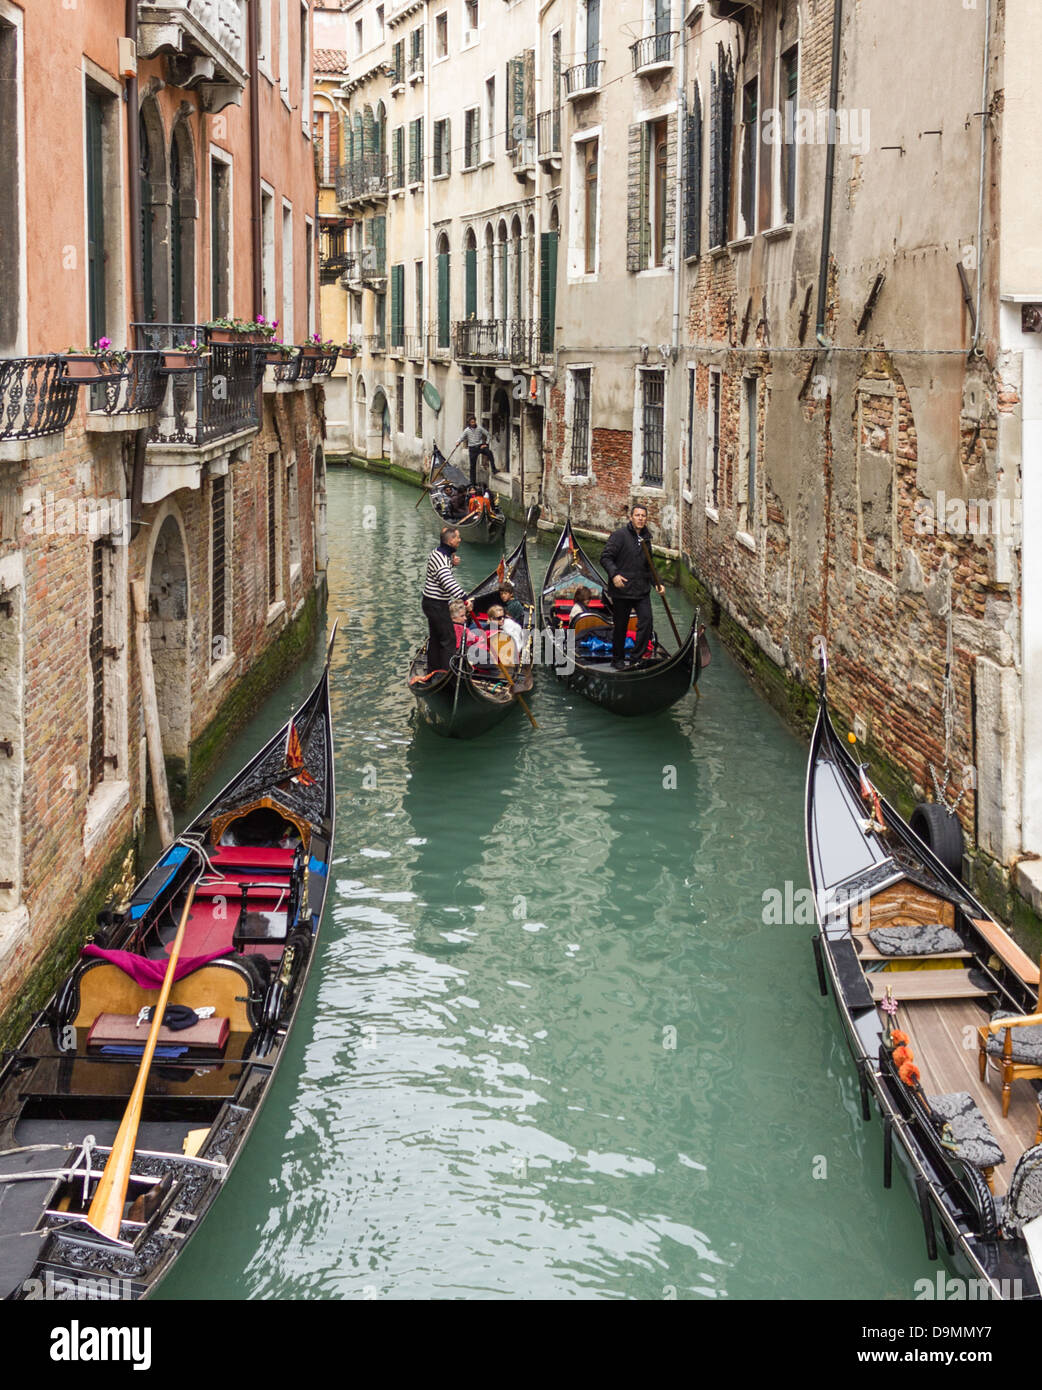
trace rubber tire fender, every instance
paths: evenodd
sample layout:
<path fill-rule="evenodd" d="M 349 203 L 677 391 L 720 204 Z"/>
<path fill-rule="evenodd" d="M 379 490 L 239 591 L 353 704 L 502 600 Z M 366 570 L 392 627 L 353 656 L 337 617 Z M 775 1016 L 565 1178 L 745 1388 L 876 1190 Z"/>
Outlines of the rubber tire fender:
<path fill-rule="evenodd" d="M 909 822 L 910 828 L 920 838 L 947 869 L 957 877 L 961 877 L 964 843 L 963 831 L 957 816 L 939 803 L 927 802 L 916 805 Z"/>

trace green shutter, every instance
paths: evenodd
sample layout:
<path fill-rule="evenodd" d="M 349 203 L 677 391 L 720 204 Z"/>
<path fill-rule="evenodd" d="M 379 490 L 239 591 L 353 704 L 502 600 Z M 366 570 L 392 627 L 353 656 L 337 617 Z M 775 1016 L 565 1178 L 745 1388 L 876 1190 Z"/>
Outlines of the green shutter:
<path fill-rule="evenodd" d="M 89 343 L 92 344 L 105 334 L 104 195 L 103 142 L 103 117 L 101 99 L 89 91 L 86 100 L 87 147 L 86 147 L 89 317 Z M 142 230 L 150 243 L 147 225 Z M 155 316 L 146 309 L 149 319 Z"/>
<path fill-rule="evenodd" d="M 391 347 L 400 347 L 404 346 L 404 264 L 396 264 L 391 267 Z"/>
<path fill-rule="evenodd" d="M 466 249 L 465 258 L 465 316 L 468 320 L 477 317 L 477 250 L 474 246 Z"/>
<path fill-rule="evenodd" d="M 555 230 L 541 233 L 540 246 L 540 352 L 549 353 L 553 351 L 555 331 L 558 234 Z"/>
<path fill-rule="evenodd" d="M 449 287 L 450 258 L 448 253 L 440 253 L 437 258 L 438 294 L 438 348 L 447 348 L 450 344 L 450 310 Z"/>

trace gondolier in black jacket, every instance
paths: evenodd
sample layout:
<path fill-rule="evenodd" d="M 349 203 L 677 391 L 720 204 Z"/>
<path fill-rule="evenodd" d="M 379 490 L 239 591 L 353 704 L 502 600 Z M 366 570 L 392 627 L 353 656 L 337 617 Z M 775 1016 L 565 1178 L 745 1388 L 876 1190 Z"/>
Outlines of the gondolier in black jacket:
<path fill-rule="evenodd" d="M 613 647 L 613 668 L 625 668 L 625 644 L 630 613 L 635 611 L 637 618 L 636 638 L 633 655 L 634 665 L 641 660 L 651 635 L 653 622 L 650 596 L 653 580 L 642 543 L 646 541 L 650 551 L 651 534 L 647 527 L 647 510 L 641 503 L 632 508 L 629 522 L 611 534 L 600 559 L 612 586 L 612 605 L 614 620 Z M 664 587 L 659 584 L 656 591 L 664 595 Z"/>
<path fill-rule="evenodd" d="M 452 571 L 460 537 L 458 529 L 447 525 L 440 533 L 440 544 L 429 554 L 422 600 L 422 607 L 429 624 L 429 638 L 427 654 L 428 673 L 449 668 L 450 658 L 456 651 L 455 631 L 449 611 L 449 600 L 464 599 L 469 613 L 472 607 L 465 591 L 454 578 Z"/>

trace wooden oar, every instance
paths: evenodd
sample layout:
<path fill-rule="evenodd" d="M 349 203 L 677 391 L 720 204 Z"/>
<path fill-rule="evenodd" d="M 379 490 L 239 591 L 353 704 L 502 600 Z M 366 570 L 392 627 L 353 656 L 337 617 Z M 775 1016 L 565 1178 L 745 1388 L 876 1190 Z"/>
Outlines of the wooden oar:
<path fill-rule="evenodd" d="M 194 881 L 188 891 L 141 1061 L 137 1078 L 103 1173 L 98 1183 L 87 1217 L 88 1222 L 102 1234 L 113 1240 L 118 1239 L 135 1150 L 136 1140 L 150 1068 L 170 993 L 196 886 Z"/>
<path fill-rule="evenodd" d="M 489 650 L 493 657 L 500 672 L 507 683 L 512 697 L 519 703 L 535 729 L 539 727 L 523 697 L 516 690 L 513 680 L 499 659 L 498 652 L 493 652 L 490 640 Z"/>
<path fill-rule="evenodd" d="M 663 587 L 655 568 L 647 541 L 641 538 L 641 543 L 649 568 L 656 589 Z M 681 645 L 681 639 L 670 609 L 664 595 L 660 595 L 660 597 L 670 622 L 678 647 Z"/>
<path fill-rule="evenodd" d="M 443 458 L 442 463 L 437 466 L 432 472 L 422 489 L 421 494 L 414 509 L 418 509 L 420 503 L 425 495 L 432 491 L 434 481 L 437 476 L 448 464 L 459 445 L 459 440 L 456 446 L 454 446 L 449 456 Z"/>

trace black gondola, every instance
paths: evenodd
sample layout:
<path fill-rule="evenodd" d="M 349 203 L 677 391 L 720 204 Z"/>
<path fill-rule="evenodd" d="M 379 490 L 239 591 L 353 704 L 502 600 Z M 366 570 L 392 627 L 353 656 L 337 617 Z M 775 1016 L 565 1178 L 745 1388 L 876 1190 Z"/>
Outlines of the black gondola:
<path fill-rule="evenodd" d="M 869 1098 L 873 1098 L 883 1123 L 884 1185 L 889 1187 L 895 1151 L 916 1196 L 930 1258 L 936 1258 L 938 1234 L 966 1285 L 947 1297 L 1039 1298 L 1041 1281 L 1029 1249 L 1042 1222 L 1042 1131 L 1037 1095 L 1028 1078 L 1042 1075 L 1042 1052 L 1020 1028 L 1025 1019 L 1039 1024 L 1038 970 L 1001 927 L 877 792 L 833 727 L 826 696 L 826 659 L 822 646 L 819 709 L 807 767 L 806 812 L 808 863 L 819 930 L 814 942 L 820 989 L 831 986 L 858 1077 L 863 1118 L 870 1117 Z M 1038 1055 L 1035 1070 L 1015 1060 L 1024 1050 Z M 1001 1090 L 987 1074 L 997 1067 Z"/>
<path fill-rule="evenodd" d="M 481 504 L 480 508 L 468 510 L 465 495 L 469 481 L 460 469 L 447 462 L 435 444 L 432 455 L 431 476 L 436 478 L 429 492 L 429 499 L 441 525 L 452 524 L 460 531 L 461 540 L 478 544 L 488 545 L 501 543 L 506 531 L 507 519 L 494 495 L 485 498 L 484 493 L 478 494 Z"/>
<path fill-rule="evenodd" d="M 50 1297 L 142 1299 L 162 1281 L 223 1187 L 250 1133 L 282 1056 L 314 954 L 329 881 L 334 827 L 334 778 L 329 696 L 331 641 L 322 677 L 297 712 L 170 846 L 125 903 L 102 915 L 103 927 L 0 1070 L 0 1297 L 15 1300 Z M 110 1232 L 92 1209 L 122 1119 L 139 1114 L 136 1134 L 131 1126 L 126 1200 L 115 1199 Z M 163 1020 L 142 1100 L 134 1096 L 150 1026 L 143 1012 L 155 1004 L 182 917 L 184 934 L 169 1002 Z"/>
<path fill-rule="evenodd" d="M 529 618 L 524 625 L 525 643 L 515 672 L 509 669 L 510 680 L 494 663 L 475 664 L 461 651 L 452 658 L 449 670 L 428 675 L 426 662 L 427 642 L 418 650 L 410 666 L 408 682 L 421 717 L 441 735 L 457 738 L 473 738 L 495 726 L 517 705 L 516 695 L 527 696 L 533 687 L 534 598 L 527 557 L 526 540 L 524 535 L 519 544 L 504 562 L 504 576 L 513 583 L 516 597 L 525 607 Z M 483 614 L 497 599 L 501 571 L 497 568 L 469 593 L 476 614 Z"/>
<path fill-rule="evenodd" d="M 576 540 L 569 521 L 565 524 L 544 578 L 541 595 L 541 615 L 544 629 L 552 633 L 557 650 L 554 663 L 555 674 L 570 688 L 614 713 L 622 715 L 654 714 L 674 705 L 697 683 L 702 669 L 709 661 L 709 651 L 696 610 L 688 635 L 676 652 L 669 654 L 653 635 L 653 654 L 635 661 L 627 670 L 616 670 L 612 664 L 612 595 L 610 586 Z M 594 607 L 571 624 L 566 619 L 576 588 L 581 585 L 595 589 Z"/>

